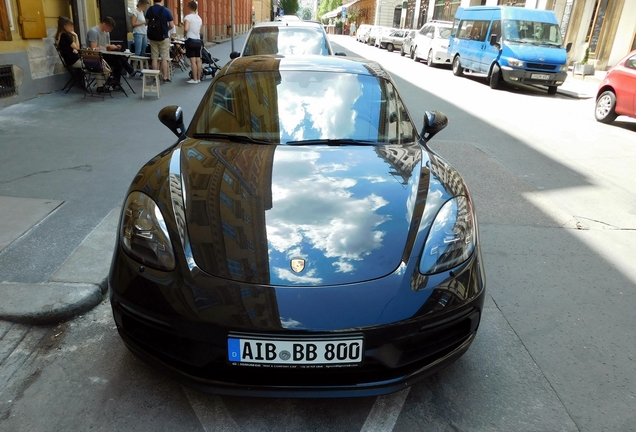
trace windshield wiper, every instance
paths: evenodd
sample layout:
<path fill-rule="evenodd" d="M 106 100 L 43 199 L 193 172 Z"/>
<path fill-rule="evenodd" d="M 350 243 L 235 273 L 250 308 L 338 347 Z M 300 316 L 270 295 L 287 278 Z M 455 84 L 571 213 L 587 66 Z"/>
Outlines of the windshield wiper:
<path fill-rule="evenodd" d="M 360 146 L 374 146 L 380 144 L 374 141 L 363 140 L 349 139 L 315 139 L 313 140 L 289 141 L 286 142 L 287 145 L 295 146 L 312 145 L 318 145 L 325 144 L 331 146 L 341 146 L 345 145 Z"/>
<path fill-rule="evenodd" d="M 242 135 L 229 134 L 215 133 L 195 133 L 192 138 L 199 139 L 222 139 L 227 140 L 232 142 L 243 143 L 259 144 L 270 145 L 277 144 L 269 140 L 265 140 L 255 139 L 251 137 Z"/>

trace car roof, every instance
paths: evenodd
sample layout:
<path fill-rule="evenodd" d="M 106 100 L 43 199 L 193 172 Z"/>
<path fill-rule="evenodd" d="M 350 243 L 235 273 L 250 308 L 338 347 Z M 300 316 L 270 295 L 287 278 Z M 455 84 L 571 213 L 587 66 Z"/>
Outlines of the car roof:
<path fill-rule="evenodd" d="M 321 24 L 315 21 L 286 21 L 274 21 L 262 22 L 254 25 L 253 28 L 274 27 L 315 27 L 322 28 Z"/>
<path fill-rule="evenodd" d="M 359 58 L 336 56 L 308 55 L 289 56 L 273 55 L 255 55 L 246 57 L 239 57 L 233 60 L 224 67 L 219 76 L 259 71 L 273 72 L 286 71 L 295 71 L 347 73 L 353 74 L 375 76 L 391 80 L 390 77 L 384 69 L 375 61 Z"/>

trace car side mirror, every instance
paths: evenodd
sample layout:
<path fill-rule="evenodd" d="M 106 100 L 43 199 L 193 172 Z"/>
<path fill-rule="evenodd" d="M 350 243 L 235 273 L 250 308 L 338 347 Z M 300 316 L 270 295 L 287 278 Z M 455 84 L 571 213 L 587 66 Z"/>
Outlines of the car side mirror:
<path fill-rule="evenodd" d="M 498 44 L 498 37 L 500 37 L 496 34 L 491 34 L 489 41 L 490 45 L 494 45 Z"/>
<path fill-rule="evenodd" d="M 335 52 L 334 55 L 339 56 L 346 56 L 346 53 L 342 52 Z"/>
<path fill-rule="evenodd" d="M 570 53 L 568 52 L 570 51 L 572 46 L 572 42 L 569 42 L 566 46 L 566 52 Z"/>
<path fill-rule="evenodd" d="M 441 112 L 437 111 L 426 111 L 424 115 L 424 123 L 421 135 L 427 143 L 434 136 L 445 128 L 448 124 L 448 119 L 446 115 Z"/>
<path fill-rule="evenodd" d="M 230 53 L 230 59 L 234 59 L 240 57 L 240 53 L 236 51 L 234 51 Z"/>
<path fill-rule="evenodd" d="M 185 133 L 185 129 L 183 119 L 183 112 L 181 107 L 175 105 L 171 105 L 161 109 L 158 115 L 160 122 L 170 129 L 177 137 L 182 138 Z"/>

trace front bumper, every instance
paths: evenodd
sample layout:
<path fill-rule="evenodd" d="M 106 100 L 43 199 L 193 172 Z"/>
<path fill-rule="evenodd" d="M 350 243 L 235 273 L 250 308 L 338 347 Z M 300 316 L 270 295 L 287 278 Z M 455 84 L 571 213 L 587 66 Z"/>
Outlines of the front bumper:
<path fill-rule="evenodd" d="M 361 366 L 344 368 L 282 369 L 232 365 L 227 359 L 227 340 L 230 332 L 248 331 L 233 324 L 235 312 L 230 306 L 226 322 L 216 322 L 224 309 L 212 309 L 218 304 L 242 304 L 241 287 L 230 288 L 220 297 L 207 296 L 202 284 L 195 290 L 198 296 L 191 301 L 184 294 L 194 287 L 180 289 L 176 275 L 147 269 L 140 274 L 130 258 L 119 250 L 113 260 L 117 270 L 112 272 L 109 279 L 111 304 L 118 331 L 127 347 L 140 358 L 192 388 L 215 394 L 263 397 L 344 397 L 381 395 L 401 390 L 444 368 L 462 356 L 473 342 L 480 322 L 485 295 L 485 287 L 479 253 L 475 253 L 456 273 L 452 280 L 438 286 L 445 289 L 435 289 L 416 317 L 381 325 L 324 331 L 298 330 L 272 327 L 248 330 L 263 336 L 346 336 L 350 333 L 362 334 L 364 338 L 364 360 Z M 454 304 L 447 295 L 449 287 L 469 294 L 463 300 Z M 202 311 L 200 315 L 192 314 L 198 308 Z"/>
<path fill-rule="evenodd" d="M 552 72 L 533 70 L 529 70 L 514 68 L 507 66 L 502 66 L 501 68 L 503 80 L 510 83 L 538 84 L 548 86 L 559 86 L 564 82 L 567 76 L 567 72 Z"/>

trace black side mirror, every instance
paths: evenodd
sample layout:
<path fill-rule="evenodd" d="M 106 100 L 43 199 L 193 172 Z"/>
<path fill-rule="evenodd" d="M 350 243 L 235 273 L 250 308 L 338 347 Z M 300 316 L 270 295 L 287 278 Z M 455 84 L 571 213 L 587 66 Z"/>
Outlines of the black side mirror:
<path fill-rule="evenodd" d="M 489 41 L 490 45 L 497 45 L 498 43 L 498 38 L 499 36 L 495 34 L 491 34 L 490 37 Z"/>
<path fill-rule="evenodd" d="M 565 50 L 566 48 L 566 52 L 570 53 L 568 52 L 570 51 L 572 46 L 572 42 L 568 42 L 570 43 L 567 43 Z"/>
<path fill-rule="evenodd" d="M 424 115 L 424 124 L 421 135 L 427 143 L 434 136 L 445 128 L 448 124 L 448 119 L 446 115 L 441 112 L 437 111 L 426 111 Z"/>
<path fill-rule="evenodd" d="M 346 53 L 342 52 L 335 52 L 334 55 L 339 56 L 346 56 Z"/>
<path fill-rule="evenodd" d="M 234 59 L 240 57 L 240 53 L 236 51 L 234 51 L 230 53 L 230 59 Z"/>
<path fill-rule="evenodd" d="M 158 115 L 160 122 L 170 129 L 177 137 L 182 138 L 185 133 L 185 129 L 183 119 L 183 112 L 181 107 L 175 105 L 171 105 L 161 109 Z"/>

